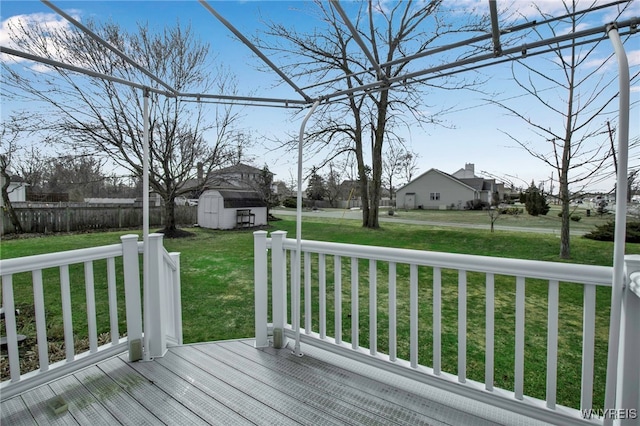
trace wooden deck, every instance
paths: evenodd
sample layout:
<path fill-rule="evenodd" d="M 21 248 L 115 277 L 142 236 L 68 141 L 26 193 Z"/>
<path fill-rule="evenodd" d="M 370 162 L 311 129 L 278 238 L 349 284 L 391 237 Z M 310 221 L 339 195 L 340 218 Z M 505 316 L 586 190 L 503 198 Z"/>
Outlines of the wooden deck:
<path fill-rule="evenodd" d="M 379 370 L 308 345 L 303 346 L 304 357 L 295 357 L 289 349 L 254 349 L 252 339 L 187 345 L 171 348 L 165 356 L 149 362 L 128 363 L 126 354 L 115 357 L 2 402 L 0 423 L 4 425 L 63 424 L 102 425 L 194 425 L 203 424 L 225 425 L 246 424 L 277 425 L 301 424 L 308 425 L 340 425 L 351 424 L 374 425 L 539 425 L 543 423 L 494 407 L 444 392 L 414 381 Z M 68 410 L 56 415 L 48 403 L 58 395 L 68 404 Z"/>

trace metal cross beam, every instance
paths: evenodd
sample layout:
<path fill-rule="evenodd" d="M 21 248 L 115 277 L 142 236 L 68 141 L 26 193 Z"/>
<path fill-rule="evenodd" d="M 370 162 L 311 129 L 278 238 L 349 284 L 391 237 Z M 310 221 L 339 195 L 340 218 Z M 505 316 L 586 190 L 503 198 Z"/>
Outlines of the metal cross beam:
<path fill-rule="evenodd" d="M 248 47 L 264 62 L 273 70 L 288 84 L 308 102 L 313 100 L 301 89 L 285 74 L 261 51 L 227 20 L 221 15 L 205 0 L 199 0 L 200 3 Z"/>
<path fill-rule="evenodd" d="M 173 87 L 163 81 L 158 77 L 119 50 L 88 28 L 63 11 L 48 0 L 41 0 L 43 4 L 44 4 L 78 28 L 94 40 L 107 48 L 140 71 L 144 74 L 164 87 L 175 95 L 177 92 Z"/>

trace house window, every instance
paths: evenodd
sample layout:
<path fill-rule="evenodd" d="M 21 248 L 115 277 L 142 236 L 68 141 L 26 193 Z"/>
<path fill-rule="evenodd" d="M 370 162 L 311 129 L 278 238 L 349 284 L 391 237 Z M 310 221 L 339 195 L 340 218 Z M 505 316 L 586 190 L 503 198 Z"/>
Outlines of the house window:
<path fill-rule="evenodd" d="M 440 193 L 436 192 L 436 193 L 431 192 L 433 193 L 430 193 L 430 200 L 434 201 L 436 200 L 440 200 Z"/>

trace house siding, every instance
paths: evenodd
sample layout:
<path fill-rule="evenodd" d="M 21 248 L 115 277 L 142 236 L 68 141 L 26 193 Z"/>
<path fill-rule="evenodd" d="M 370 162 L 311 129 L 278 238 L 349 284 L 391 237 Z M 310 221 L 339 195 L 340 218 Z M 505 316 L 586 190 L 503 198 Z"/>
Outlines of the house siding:
<path fill-rule="evenodd" d="M 463 209 L 467 201 L 472 200 L 478 197 L 477 192 L 472 188 L 455 179 L 450 176 L 435 169 L 431 169 L 397 191 L 396 204 L 397 208 L 410 209 L 416 208 L 433 209 L 444 209 L 449 208 L 452 204 L 454 209 Z M 433 194 L 439 193 L 439 199 L 433 200 L 431 196 Z M 413 205 L 410 204 L 413 198 Z"/>

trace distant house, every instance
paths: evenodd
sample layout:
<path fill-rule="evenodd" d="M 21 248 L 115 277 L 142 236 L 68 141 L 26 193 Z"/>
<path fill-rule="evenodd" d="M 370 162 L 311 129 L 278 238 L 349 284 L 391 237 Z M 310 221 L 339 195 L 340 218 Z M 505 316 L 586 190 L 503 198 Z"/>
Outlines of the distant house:
<path fill-rule="evenodd" d="M 219 170 L 212 171 L 207 178 L 205 186 L 212 188 L 213 187 L 223 187 L 249 189 L 255 189 L 262 177 L 263 170 L 246 164 L 239 163 Z"/>
<path fill-rule="evenodd" d="M 7 191 L 9 198 L 10 202 L 22 202 L 26 201 L 26 189 L 29 185 L 22 177 L 15 175 L 10 175 L 10 182 Z M 4 178 L 0 175 L 0 185 L 4 185 Z M 4 206 L 4 200 L 0 196 L 0 206 Z"/>
<path fill-rule="evenodd" d="M 492 199 L 493 194 L 497 192 L 502 200 L 505 191 L 504 184 L 495 182 L 495 179 L 487 179 L 475 176 L 474 164 L 468 163 L 465 167 L 452 174 L 448 174 L 437 169 L 432 168 L 404 186 L 398 189 L 396 193 L 396 207 L 407 209 L 444 209 L 448 208 L 463 209 L 468 201 L 478 200 L 489 203 Z"/>
<path fill-rule="evenodd" d="M 208 189 L 219 189 L 258 190 L 262 175 L 263 170 L 246 164 L 241 163 L 217 170 L 210 171 L 205 178 L 202 163 L 198 164 L 198 173 L 197 178 L 188 180 L 184 182 L 181 188 L 181 193 L 185 199 L 198 199 L 203 192 Z M 274 182 L 272 192 L 277 193 L 278 188 Z"/>

